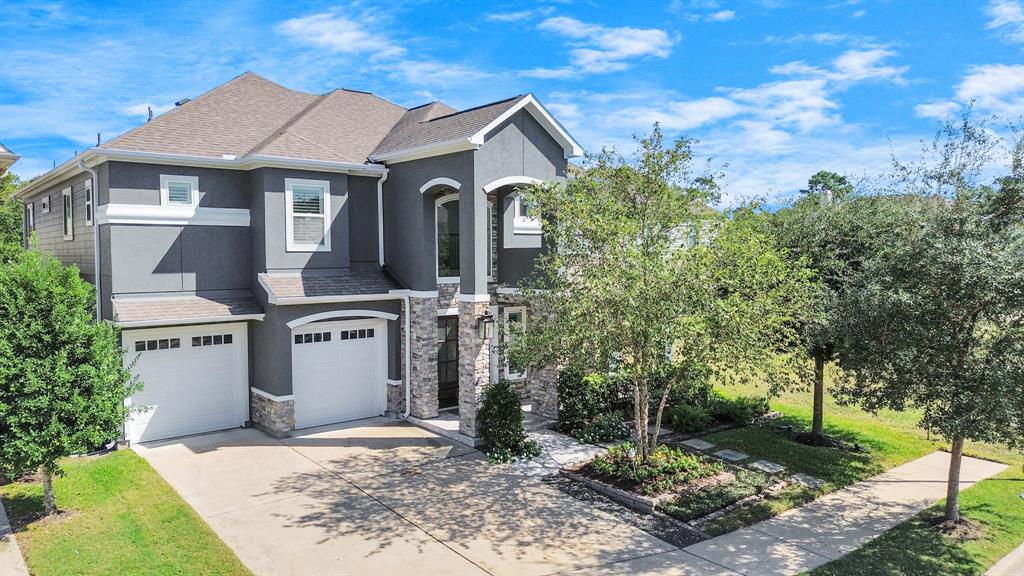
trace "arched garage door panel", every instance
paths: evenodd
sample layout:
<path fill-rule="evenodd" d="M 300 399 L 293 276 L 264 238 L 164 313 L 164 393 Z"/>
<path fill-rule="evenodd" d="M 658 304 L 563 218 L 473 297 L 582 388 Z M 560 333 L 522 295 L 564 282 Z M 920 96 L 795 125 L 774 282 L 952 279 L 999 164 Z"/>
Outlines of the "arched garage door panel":
<path fill-rule="evenodd" d="M 292 333 L 292 365 L 296 428 L 305 428 L 380 415 L 384 414 L 385 406 L 386 353 L 387 329 L 386 322 L 380 319 L 347 321 L 315 322 L 294 329 Z"/>

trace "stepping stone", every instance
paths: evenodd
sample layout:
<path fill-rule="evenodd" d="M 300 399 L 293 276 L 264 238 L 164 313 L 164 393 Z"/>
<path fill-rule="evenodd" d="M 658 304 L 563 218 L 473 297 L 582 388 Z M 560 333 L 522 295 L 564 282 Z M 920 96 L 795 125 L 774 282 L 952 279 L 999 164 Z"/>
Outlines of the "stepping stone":
<path fill-rule="evenodd" d="M 761 471 L 770 474 L 776 474 L 785 470 L 785 467 L 777 463 L 766 460 L 759 460 L 748 465 L 749 468 Z"/>
<path fill-rule="evenodd" d="M 747 454 L 733 450 L 725 449 L 712 453 L 716 456 L 729 461 L 733 462 L 737 462 L 748 458 L 749 456 Z"/>
<path fill-rule="evenodd" d="M 811 489 L 819 489 L 826 483 L 822 480 L 804 473 L 797 473 L 789 477 L 791 481 Z"/>
<path fill-rule="evenodd" d="M 702 451 L 714 447 L 714 444 L 698 438 L 695 438 L 683 441 L 682 440 L 681 444 L 694 449 Z"/>

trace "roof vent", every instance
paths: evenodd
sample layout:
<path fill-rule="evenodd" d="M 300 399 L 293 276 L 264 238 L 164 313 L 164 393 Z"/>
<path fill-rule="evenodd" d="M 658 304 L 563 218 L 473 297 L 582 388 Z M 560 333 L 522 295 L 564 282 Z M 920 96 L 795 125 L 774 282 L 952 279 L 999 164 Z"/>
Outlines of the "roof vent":
<path fill-rule="evenodd" d="M 175 107 L 179 107 L 183 105 L 191 100 L 190 98 L 185 98 L 175 102 Z"/>

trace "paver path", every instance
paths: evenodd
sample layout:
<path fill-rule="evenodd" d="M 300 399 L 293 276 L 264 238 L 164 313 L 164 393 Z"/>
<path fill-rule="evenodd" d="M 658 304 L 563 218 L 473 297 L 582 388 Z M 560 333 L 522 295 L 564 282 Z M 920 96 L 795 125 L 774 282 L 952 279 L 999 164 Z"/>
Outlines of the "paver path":
<path fill-rule="evenodd" d="M 826 495 L 804 506 L 790 510 L 772 519 L 687 547 L 682 551 L 718 565 L 727 574 L 795 574 L 809 570 L 851 552 L 944 497 L 949 455 L 943 452 L 935 452 L 867 480 Z M 975 482 L 993 476 L 1007 467 L 1003 464 L 965 457 L 962 464 L 961 489 L 967 488 Z M 674 573 L 665 569 L 673 564 L 667 561 L 668 555 L 657 555 L 643 559 L 619 563 L 617 573 L 628 574 Z M 674 567 L 676 573 L 687 574 L 681 567 Z"/>
<path fill-rule="evenodd" d="M 9 521 L 2 503 L 0 503 L 0 575 L 7 576 L 28 576 L 29 574 L 18 546 L 10 527 Z"/>

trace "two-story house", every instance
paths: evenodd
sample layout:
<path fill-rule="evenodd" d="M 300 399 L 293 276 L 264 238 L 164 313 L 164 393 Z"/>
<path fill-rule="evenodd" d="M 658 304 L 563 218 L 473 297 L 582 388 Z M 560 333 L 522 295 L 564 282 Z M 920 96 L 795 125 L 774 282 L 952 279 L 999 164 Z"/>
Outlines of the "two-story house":
<path fill-rule="evenodd" d="M 291 90 L 248 72 L 56 167 L 18 191 L 26 212 L 26 240 L 81 269 L 82 276 L 97 286 L 98 317 L 120 325 L 127 359 L 145 386 L 130 402 L 150 409 L 132 416 L 124 431 L 128 441 L 147 441 L 252 424 L 273 434 L 389 413 L 428 419 L 445 410 L 458 410 L 462 434 L 478 436 L 475 417 L 481 388 L 500 377 L 520 381 L 541 413 L 555 411 L 552 370 L 529 371 L 498 361 L 496 318 L 509 325 L 509 337 L 529 326 L 527 311 L 516 301 L 516 286 L 528 273 L 543 244 L 539 222 L 524 208 L 515 187 L 565 178 L 568 158 L 581 154 L 581 148 L 532 95 L 523 95 L 459 112 L 437 101 L 410 110 L 368 93 L 341 89 L 318 95 Z"/>

